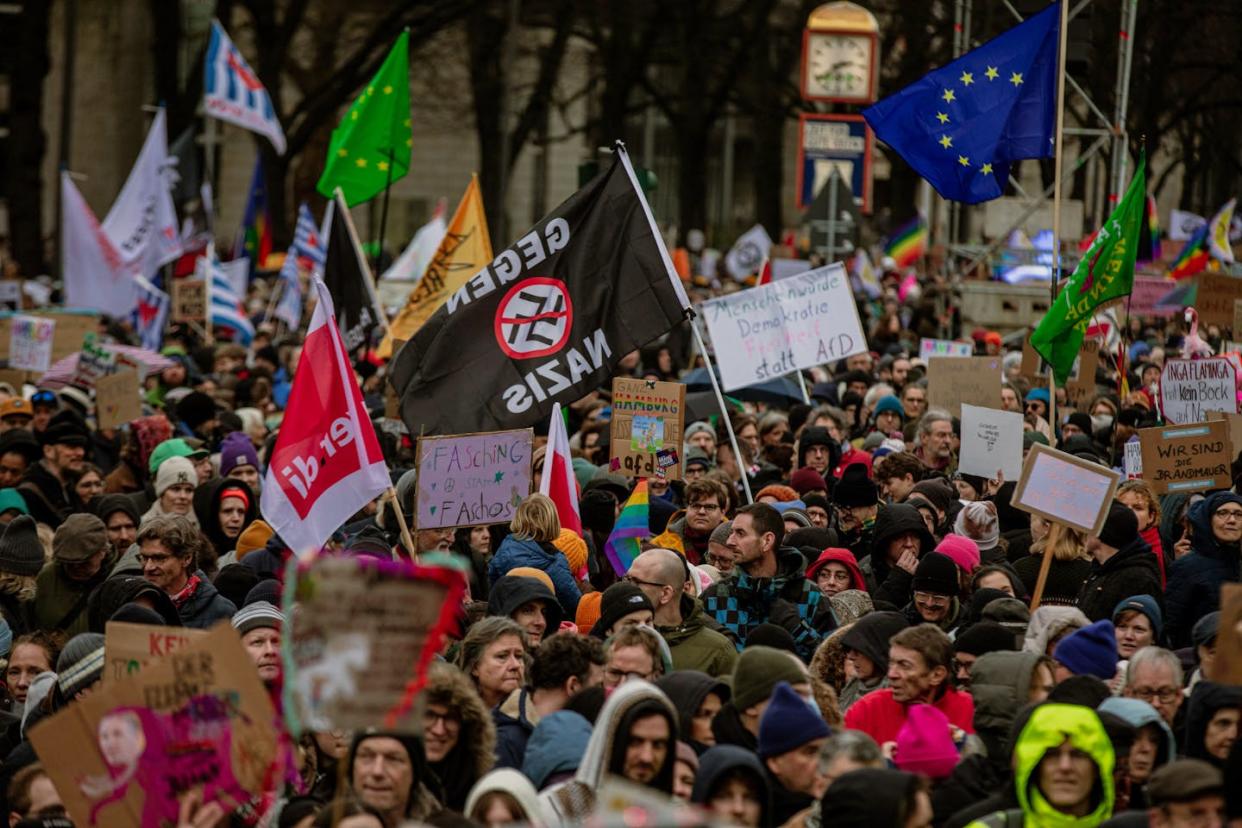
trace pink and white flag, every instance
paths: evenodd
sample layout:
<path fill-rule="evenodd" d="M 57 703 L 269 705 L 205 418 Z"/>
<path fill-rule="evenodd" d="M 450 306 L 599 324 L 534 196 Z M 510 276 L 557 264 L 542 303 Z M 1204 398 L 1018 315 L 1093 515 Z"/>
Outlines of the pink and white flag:
<path fill-rule="evenodd" d="M 68 173 L 61 171 L 62 210 L 61 245 L 65 302 L 67 306 L 94 309 L 118 318 L 128 317 L 138 303 L 138 287 L 131 268 L 103 229 Z"/>
<path fill-rule="evenodd" d="M 550 498 L 556 506 L 562 528 L 570 529 L 581 536 L 583 531 L 579 511 L 576 480 L 574 476 L 567 432 L 560 404 L 556 403 L 552 411 L 545 457 L 539 492 Z"/>

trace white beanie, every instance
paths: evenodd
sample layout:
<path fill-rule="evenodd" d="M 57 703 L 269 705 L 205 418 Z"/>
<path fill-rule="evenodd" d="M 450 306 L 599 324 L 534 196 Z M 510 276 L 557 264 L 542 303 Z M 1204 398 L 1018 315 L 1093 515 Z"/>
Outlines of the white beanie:
<path fill-rule="evenodd" d="M 185 457 L 174 456 L 163 461 L 158 468 L 155 483 L 156 496 L 160 497 L 172 486 L 180 484 L 187 484 L 195 488 L 198 483 L 198 477 L 193 462 Z"/>

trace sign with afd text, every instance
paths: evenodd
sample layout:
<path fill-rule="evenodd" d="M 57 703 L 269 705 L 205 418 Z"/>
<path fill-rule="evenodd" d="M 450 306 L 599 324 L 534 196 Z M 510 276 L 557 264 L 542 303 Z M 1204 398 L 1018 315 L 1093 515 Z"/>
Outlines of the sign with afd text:
<path fill-rule="evenodd" d="M 532 429 L 517 429 L 504 431 L 435 437 L 423 437 L 418 440 L 418 465 L 416 499 L 416 525 L 418 529 L 449 528 L 510 521 L 519 502 L 531 492 Z"/>
<path fill-rule="evenodd" d="M 793 277 L 706 301 L 702 308 L 714 347 L 725 391 L 731 391 L 797 371 L 866 351 L 868 347 L 857 312 L 849 280 L 843 264 L 835 263 Z"/>
<path fill-rule="evenodd" d="M 610 466 L 630 477 L 663 477 L 667 479 L 679 479 L 681 466 L 678 454 L 681 448 L 684 417 L 685 384 L 679 383 L 616 377 L 612 386 L 612 413 L 610 423 Z"/>
<path fill-rule="evenodd" d="M 1199 360 L 1167 359 L 1160 380 L 1160 405 L 1165 421 L 1176 424 L 1199 423 L 1207 419 L 1207 411 L 1237 412 L 1236 372 L 1230 361 L 1220 356 Z"/>
<path fill-rule="evenodd" d="M 1089 534 L 1097 533 L 1103 524 L 1121 475 L 1110 469 L 1041 444 L 1034 444 L 1024 463 L 1022 474 L 1014 490 L 1012 506 Z"/>
<path fill-rule="evenodd" d="M 1223 419 L 1189 425 L 1147 428 L 1138 430 L 1142 456 L 1142 477 L 1150 483 L 1158 494 L 1202 491 L 1210 489 L 1226 489 L 1232 485 L 1231 464 L 1234 455 L 1231 445 L 1228 422 Z"/>

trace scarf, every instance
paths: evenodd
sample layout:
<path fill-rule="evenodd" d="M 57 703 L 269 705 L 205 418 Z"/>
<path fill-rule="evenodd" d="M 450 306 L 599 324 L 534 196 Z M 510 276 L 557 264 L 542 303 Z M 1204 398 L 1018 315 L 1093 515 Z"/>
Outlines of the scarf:
<path fill-rule="evenodd" d="M 201 579 L 196 575 L 191 575 L 189 578 L 185 587 L 177 593 L 170 596 L 174 605 L 179 609 L 194 596 L 201 583 Z"/>

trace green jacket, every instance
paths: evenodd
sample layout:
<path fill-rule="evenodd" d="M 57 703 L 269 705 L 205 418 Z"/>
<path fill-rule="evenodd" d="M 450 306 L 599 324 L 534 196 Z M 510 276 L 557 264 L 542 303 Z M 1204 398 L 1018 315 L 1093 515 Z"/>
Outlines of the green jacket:
<path fill-rule="evenodd" d="M 35 629 L 54 630 L 76 606 L 80 608 L 74 617 L 61 628 L 68 639 L 80 633 L 89 631 L 86 597 L 108 577 L 113 557 L 109 555 L 94 577 L 85 582 L 72 581 L 65 574 L 61 563 L 54 561 L 47 563 L 36 577 L 36 593 L 31 605 L 32 625 Z"/>
<path fill-rule="evenodd" d="M 738 655 L 736 647 L 725 635 L 707 626 L 708 619 L 699 601 L 683 593 L 679 606 L 683 620 L 678 626 L 657 626 L 657 630 L 669 646 L 674 670 L 698 670 L 714 677 L 730 675 Z"/>
<path fill-rule="evenodd" d="M 1082 706 L 1051 703 L 1041 705 L 1036 708 L 1018 738 L 1014 748 L 1015 784 L 1017 797 L 1020 804 L 1023 828 L 1092 828 L 1111 817 L 1114 804 L 1114 754 L 1110 741 L 1095 711 Z M 1037 769 L 1046 752 L 1059 746 L 1068 738 L 1073 746 L 1089 755 L 1097 767 L 1098 781 L 1095 790 L 1095 807 L 1085 817 L 1074 817 L 1055 810 L 1045 799 L 1037 787 Z M 1016 824 L 1017 812 L 1000 811 L 972 823 L 966 828 L 999 828 Z"/>

